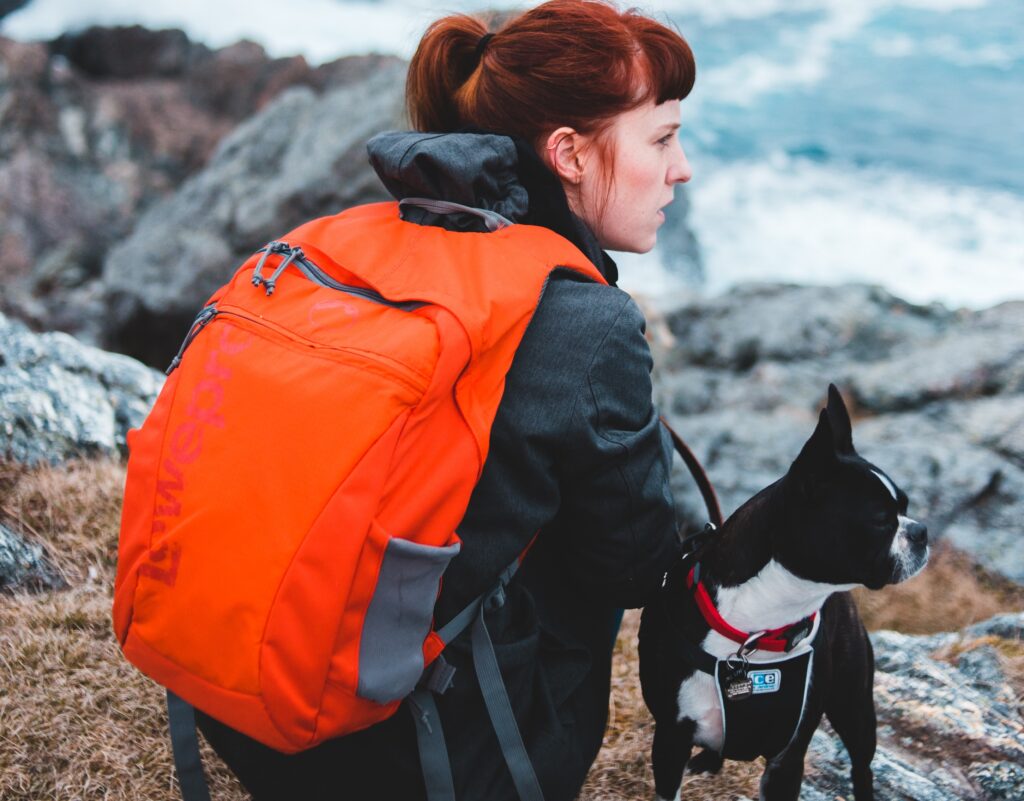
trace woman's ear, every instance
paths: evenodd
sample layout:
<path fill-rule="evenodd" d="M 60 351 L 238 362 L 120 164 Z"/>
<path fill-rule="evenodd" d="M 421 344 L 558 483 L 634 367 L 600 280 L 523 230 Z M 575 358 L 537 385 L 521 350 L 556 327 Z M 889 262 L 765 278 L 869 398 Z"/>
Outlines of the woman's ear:
<path fill-rule="evenodd" d="M 553 172 L 566 184 L 577 185 L 581 182 L 584 172 L 584 147 L 586 143 L 586 138 L 572 128 L 563 126 L 555 130 L 549 135 L 544 143 L 544 161 Z"/>

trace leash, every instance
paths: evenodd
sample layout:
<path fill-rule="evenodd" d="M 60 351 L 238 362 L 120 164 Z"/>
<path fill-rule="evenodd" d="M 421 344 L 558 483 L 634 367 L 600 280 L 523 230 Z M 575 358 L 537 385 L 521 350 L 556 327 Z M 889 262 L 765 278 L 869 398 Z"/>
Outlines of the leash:
<path fill-rule="evenodd" d="M 675 449 L 685 463 L 698 487 L 708 512 L 710 522 L 713 527 L 711 531 L 722 526 L 723 518 L 716 493 L 702 465 L 687 444 L 669 423 L 663 415 L 659 420 L 670 435 Z M 705 536 L 710 533 L 706 527 L 705 530 L 689 538 L 683 542 Z"/>

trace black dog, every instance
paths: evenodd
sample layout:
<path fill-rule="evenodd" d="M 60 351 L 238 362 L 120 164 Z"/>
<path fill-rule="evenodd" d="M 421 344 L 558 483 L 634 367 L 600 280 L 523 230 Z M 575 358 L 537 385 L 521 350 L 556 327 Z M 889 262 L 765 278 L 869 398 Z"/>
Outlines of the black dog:
<path fill-rule="evenodd" d="M 699 547 L 668 573 L 661 596 L 644 610 L 640 632 L 640 672 L 644 698 L 656 721 L 652 760 L 658 798 L 676 798 L 694 743 L 705 748 L 690 764 L 691 772 L 718 771 L 724 758 L 749 760 L 762 755 L 768 760 L 760 791 L 761 799 L 799 799 L 806 749 L 824 711 L 851 755 L 854 796 L 859 801 L 873 799 L 871 763 L 876 745 L 876 722 L 872 693 L 874 654 L 848 589 L 859 585 L 874 589 L 905 580 L 923 569 L 928 557 L 926 526 L 906 517 L 908 499 L 885 473 L 859 456 L 853 448 L 849 415 L 836 387 L 830 385 L 827 408 L 821 412 L 817 427 L 786 475 L 750 499 Z"/>

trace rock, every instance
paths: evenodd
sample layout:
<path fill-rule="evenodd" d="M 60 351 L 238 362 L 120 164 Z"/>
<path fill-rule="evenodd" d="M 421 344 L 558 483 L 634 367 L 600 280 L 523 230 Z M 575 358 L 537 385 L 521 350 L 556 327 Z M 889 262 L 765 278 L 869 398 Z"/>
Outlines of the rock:
<path fill-rule="evenodd" d="M 75 67 L 88 75 L 99 78 L 128 78 L 180 76 L 198 61 L 209 55 L 209 50 L 203 45 L 191 42 L 183 31 L 174 29 L 162 30 L 150 30 L 138 25 L 123 27 L 91 27 L 86 30 L 62 35 L 49 44 L 51 53 L 65 58 Z"/>
<path fill-rule="evenodd" d="M 995 572 L 1024 584 L 1024 435 L 1024 303 L 1007 303 L 982 312 L 951 311 L 938 305 L 913 306 L 876 287 L 857 285 L 815 287 L 747 284 L 718 297 L 690 302 L 665 319 L 673 338 L 666 344 L 655 343 L 657 402 L 708 470 L 726 515 L 767 484 L 783 475 L 812 431 L 830 381 L 841 387 L 854 418 L 854 440 L 860 453 L 889 473 L 911 498 L 910 514 L 928 524 L 932 538 L 945 538 Z M 677 466 L 674 483 L 679 513 L 690 531 L 701 527 L 708 516 L 689 476 Z"/>
<path fill-rule="evenodd" d="M 103 340 L 107 347 L 135 356 L 151 364 L 168 363 L 189 323 L 210 293 L 230 277 L 235 268 L 258 248 L 306 220 L 364 202 L 388 198 L 368 164 L 364 143 L 376 132 L 400 124 L 405 70 L 396 64 L 359 83 L 318 95 L 306 88 L 292 88 L 225 138 L 207 168 L 187 182 L 174 196 L 154 206 L 140 220 L 131 236 L 112 250 L 104 265 L 103 278 L 109 301 Z"/>
<path fill-rule="evenodd" d="M 0 591 L 9 592 L 20 590 L 38 591 L 62 589 L 67 588 L 67 583 L 45 553 L 40 545 L 30 543 L 12 529 L 0 524 Z"/>
<path fill-rule="evenodd" d="M 1024 796 L 1024 726 L 1015 693 L 1000 669 L 997 651 L 989 642 L 977 648 L 975 634 L 980 630 L 1006 632 L 1006 646 L 1019 649 L 1024 615 L 1018 612 L 957 633 L 918 637 L 879 631 L 871 636 L 876 654 L 875 701 L 878 718 L 879 746 L 872 765 L 875 776 L 875 796 L 878 801 L 945 801 L 949 799 L 1016 799 Z M 808 773 L 801 798 L 850 798 L 849 760 L 838 738 L 826 725 L 816 733 L 807 757 Z M 958 658 L 948 656 L 961 650 Z"/>
<path fill-rule="evenodd" d="M 889 358 L 859 372 L 849 384 L 855 402 L 864 409 L 879 412 L 918 408 L 931 401 L 947 398 L 976 398 L 1002 393 L 1021 393 L 1024 385 L 1024 302 L 1009 302 L 979 313 L 962 315 L 970 318 L 970 324 L 954 326 L 925 345 L 904 347 Z"/>
<path fill-rule="evenodd" d="M 93 28 L 43 44 L 24 44 L 0 37 L 0 278 L 4 283 L 0 309 L 39 330 L 64 329 L 89 342 L 98 342 L 105 310 L 101 280 L 102 264 L 111 245 L 127 237 L 142 212 L 175 191 L 183 181 L 203 167 L 224 136 L 290 86 L 307 86 L 317 93 L 365 79 L 377 67 L 401 64 L 398 59 L 381 56 L 350 57 L 312 69 L 301 57 L 272 59 L 257 44 L 244 42 L 215 51 L 190 41 L 181 31 L 150 31 L 139 27 Z"/>
<path fill-rule="evenodd" d="M 0 314 L 0 457 L 26 464 L 45 462 L 55 463 L 74 456 L 126 453 L 125 436 L 129 429 L 140 425 L 151 407 L 162 384 L 163 376 L 126 356 L 108 353 L 80 343 L 65 333 L 33 334 L 23 325 Z"/>
<path fill-rule="evenodd" d="M 935 335 L 953 314 L 940 306 L 921 307 L 909 304 L 877 287 L 862 285 L 811 287 L 763 284 L 745 284 L 716 297 L 688 304 L 669 315 L 669 326 L 676 340 L 673 356 L 677 364 L 696 365 L 746 372 L 763 361 L 785 363 L 826 357 L 841 351 L 849 358 L 876 359 Z"/>
<path fill-rule="evenodd" d="M 967 636 L 978 639 L 988 636 L 993 636 L 1006 640 L 1024 640 L 1024 617 L 1015 613 L 1008 613 L 999 615 L 977 624 L 970 626 L 966 631 Z"/>

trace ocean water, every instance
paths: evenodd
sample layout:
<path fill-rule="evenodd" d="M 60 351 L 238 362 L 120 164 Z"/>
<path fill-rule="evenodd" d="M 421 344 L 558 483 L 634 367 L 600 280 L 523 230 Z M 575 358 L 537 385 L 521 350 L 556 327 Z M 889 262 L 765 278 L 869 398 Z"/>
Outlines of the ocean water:
<path fill-rule="evenodd" d="M 696 288 L 690 272 L 674 269 L 663 253 L 620 256 L 624 287 L 667 303 L 685 291 L 720 292 L 741 279 L 826 283 L 853 280 L 876 282 L 913 301 L 977 307 L 1024 297 L 1024 2 L 1020 0 L 668 0 L 637 4 L 676 25 L 692 45 L 698 61 L 698 85 L 683 105 L 682 140 L 693 166 L 691 222 L 700 244 L 703 279 Z M 409 56 L 427 22 L 446 11 L 475 11 L 497 3 L 454 0 L 442 6 L 417 0 L 346 2 L 342 0 L 247 0 L 181 0 L 140 4 L 135 0 L 35 0 L 1 24 L 0 33 L 22 39 L 52 37 L 66 30 L 98 23 L 182 27 L 197 40 L 220 46 L 243 37 L 259 40 L 274 55 L 302 53 L 312 62 L 370 50 Z"/>

